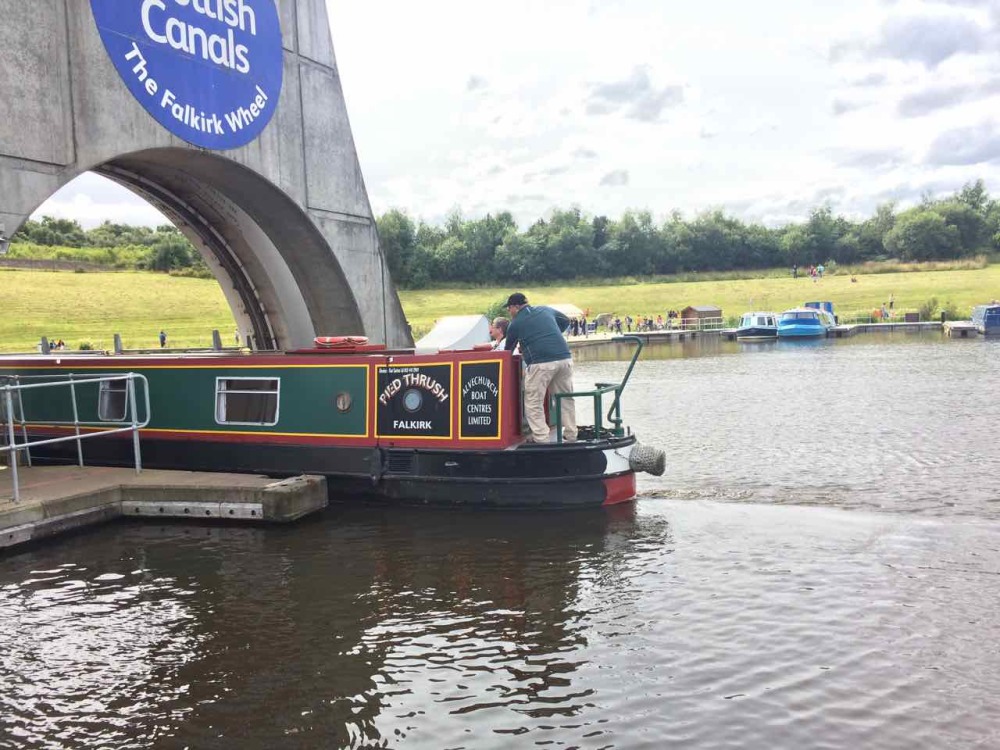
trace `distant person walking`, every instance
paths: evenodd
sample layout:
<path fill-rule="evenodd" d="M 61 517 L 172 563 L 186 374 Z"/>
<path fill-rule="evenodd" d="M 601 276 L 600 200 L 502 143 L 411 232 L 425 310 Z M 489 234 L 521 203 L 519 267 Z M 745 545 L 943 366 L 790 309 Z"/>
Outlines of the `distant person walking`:
<path fill-rule="evenodd" d="M 167 336 L 164 330 L 159 331 L 159 342 L 160 348 L 165 348 L 167 340 Z"/>

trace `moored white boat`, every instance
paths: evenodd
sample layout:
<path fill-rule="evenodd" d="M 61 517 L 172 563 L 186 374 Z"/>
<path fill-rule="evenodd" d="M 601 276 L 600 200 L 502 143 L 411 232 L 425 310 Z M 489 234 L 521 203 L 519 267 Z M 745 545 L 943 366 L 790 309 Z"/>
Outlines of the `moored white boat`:
<path fill-rule="evenodd" d="M 773 312 L 746 312 L 742 316 L 736 332 L 737 340 L 749 341 L 773 339 L 778 336 L 777 315 Z"/>

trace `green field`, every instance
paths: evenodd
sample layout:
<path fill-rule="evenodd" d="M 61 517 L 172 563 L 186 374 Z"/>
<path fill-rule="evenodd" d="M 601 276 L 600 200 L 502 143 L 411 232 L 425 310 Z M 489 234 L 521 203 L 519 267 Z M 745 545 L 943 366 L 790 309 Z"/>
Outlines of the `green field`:
<path fill-rule="evenodd" d="M 219 329 L 226 345 L 233 341 L 234 321 L 218 282 L 140 272 L 96 273 L 48 272 L 1 270 L 0 287 L 5 315 L 0 322 L 0 351 L 31 351 L 43 335 L 77 349 L 84 341 L 99 349 L 111 349 L 114 333 L 121 333 L 125 348 L 156 348 L 158 331 L 165 330 L 171 347 L 210 347 L 212 329 Z M 724 316 L 732 317 L 751 309 L 780 311 L 810 300 L 832 300 L 839 315 L 867 312 L 894 296 L 896 313 L 916 309 L 933 297 L 942 305 L 953 306 L 967 317 L 972 306 L 1000 297 L 1000 264 L 975 269 L 858 275 L 856 284 L 846 275 L 829 276 L 815 283 L 806 278 L 774 277 L 668 283 L 624 283 L 617 285 L 570 285 L 520 289 L 535 303 L 572 303 L 594 315 L 604 312 L 654 316 L 690 305 L 714 305 L 722 308 Z M 513 289 L 496 287 L 463 290 L 449 289 L 402 291 L 401 300 L 416 337 L 424 334 L 441 316 L 478 313 L 509 294 Z"/>
<path fill-rule="evenodd" d="M 33 351 L 42 335 L 52 340 L 63 339 L 70 348 L 77 349 L 83 341 L 98 349 L 112 349 L 114 333 L 122 334 L 124 348 L 158 348 L 157 335 L 162 328 L 167 334 L 169 346 L 211 346 L 211 330 L 219 329 L 228 345 L 233 339 L 234 321 L 219 284 L 214 280 L 171 277 L 165 274 L 148 272 L 86 273 L 0 270 L 0 297 L 3 301 L 4 314 L 0 324 L 0 349 L 7 351 Z"/>
<path fill-rule="evenodd" d="M 689 305 L 713 305 L 721 308 L 725 317 L 735 317 L 751 309 L 779 311 L 801 305 L 808 300 L 831 300 L 836 312 L 844 317 L 869 312 L 894 296 L 896 314 L 909 310 L 915 311 L 931 298 L 937 298 L 939 305 L 956 307 L 966 318 L 972 306 L 1000 297 L 1000 264 L 978 269 L 858 275 L 854 284 L 849 275 L 828 276 L 817 282 L 801 277 L 794 279 L 789 276 L 717 281 L 665 283 L 633 283 L 614 286 L 598 285 L 569 285 L 521 289 L 533 303 L 571 303 L 595 315 L 606 312 L 632 316 L 665 314 L 668 309 L 680 310 Z M 505 288 L 402 291 L 401 297 L 405 312 L 417 336 L 430 329 L 438 317 L 479 312 L 516 290 Z"/>

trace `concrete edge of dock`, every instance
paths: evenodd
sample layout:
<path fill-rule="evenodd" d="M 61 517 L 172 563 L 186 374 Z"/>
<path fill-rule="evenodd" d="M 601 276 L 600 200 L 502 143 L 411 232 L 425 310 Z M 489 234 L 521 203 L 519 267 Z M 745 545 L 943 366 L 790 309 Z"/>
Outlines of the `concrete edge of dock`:
<path fill-rule="evenodd" d="M 46 482 L 44 487 L 28 492 L 21 502 L 0 499 L 0 550 L 18 546 L 121 517 L 190 519 L 195 520 L 277 523 L 292 522 L 326 507 L 328 503 L 326 480 L 323 476 L 303 475 L 285 479 L 241 475 L 236 483 L 232 474 L 222 474 L 160 471 L 134 474 L 135 480 L 123 479 L 118 469 L 87 468 L 89 477 L 101 478 L 101 471 L 107 472 L 104 485 L 77 490 L 72 476 Z M 76 467 L 46 467 L 51 477 L 61 468 L 79 471 Z"/>

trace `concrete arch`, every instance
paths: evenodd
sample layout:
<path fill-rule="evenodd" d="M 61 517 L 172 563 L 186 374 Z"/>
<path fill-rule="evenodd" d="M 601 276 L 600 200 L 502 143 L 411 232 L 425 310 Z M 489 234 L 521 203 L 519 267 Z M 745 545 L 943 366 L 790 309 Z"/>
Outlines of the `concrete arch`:
<path fill-rule="evenodd" d="M 94 169 L 145 198 L 170 217 L 199 250 L 219 280 L 241 331 L 252 333 L 259 348 L 276 348 L 281 342 L 298 347 L 308 345 L 314 335 L 330 330 L 333 334 L 365 331 L 356 298 L 338 262 L 330 262 L 330 249 L 325 238 L 297 204 L 263 178 L 239 165 L 206 152 L 170 149 L 157 149 L 119 157 Z M 381 330 L 379 340 L 385 340 L 386 332 Z"/>
<path fill-rule="evenodd" d="M 280 0 L 284 81 L 271 121 L 255 141 L 224 153 L 191 146 L 162 127 L 133 98 L 106 55 L 88 3 L 77 0 L 0 0 L 0 110 L 18 117 L 0 117 L 0 223 L 8 236 L 55 191 L 85 171 L 103 174 L 151 202 L 173 220 L 202 253 L 222 287 L 239 326 L 261 348 L 307 347 L 315 335 L 362 334 L 391 346 L 409 346 L 413 342 L 382 254 L 347 116 L 323 0 Z"/>

